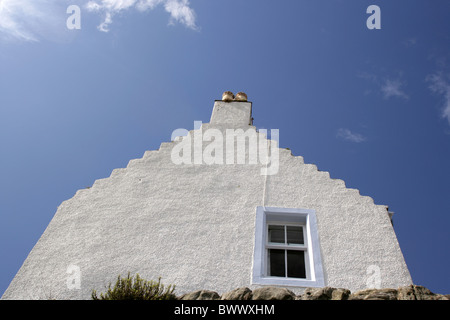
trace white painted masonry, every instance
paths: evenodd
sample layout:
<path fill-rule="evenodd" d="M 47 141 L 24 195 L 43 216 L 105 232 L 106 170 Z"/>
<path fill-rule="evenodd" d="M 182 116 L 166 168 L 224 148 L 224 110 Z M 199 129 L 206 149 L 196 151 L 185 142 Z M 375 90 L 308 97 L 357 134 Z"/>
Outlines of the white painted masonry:
<path fill-rule="evenodd" d="M 346 188 L 344 181 L 330 178 L 329 173 L 320 171 L 312 164 L 305 164 L 302 157 L 292 155 L 288 149 L 278 149 L 278 170 L 276 174 L 262 176 L 261 171 L 265 166 L 262 162 L 239 164 L 176 164 L 171 161 L 172 148 L 180 143 L 179 139 L 173 142 L 162 143 L 159 150 L 146 151 L 141 159 L 131 160 L 126 168 L 115 169 L 109 178 L 96 180 L 91 188 L 77 191 L 73 198 L 62 202 L 52 220 L 3 295 L 2 299 L 90 299 L 92 289 L 103 292 L 110 281 L 114 282 L 119 274 L 136 273 L 149 280 L 161 277 L 164 284 L 176 284 L 176 294 L 202 289 L 213 290 L 220 294 L 239 287 L 247 286 L 252 289 L 262 285 L 253 283 L 256 214 L 258 206 L 312 210 L 316 219 L 318 243 L 323 271 L 323 282 L 326 286 L 347 288 L 353 291 L 368 287 L 371 267 L 380 267 L 380 287 L 396 287 L 413 284 L 390 220 L 386 206 L 374 204 L 372 198 L 360 195 L 358 190 Z M 251 124 L 251 102 L 216 102 L 210 123 L 204 123 L 199 130 L 218 129 L 223 133 L 230 128 L 255 129 Z M 304 287 L 288 287 L 295 292 L 302 292 Z"/>

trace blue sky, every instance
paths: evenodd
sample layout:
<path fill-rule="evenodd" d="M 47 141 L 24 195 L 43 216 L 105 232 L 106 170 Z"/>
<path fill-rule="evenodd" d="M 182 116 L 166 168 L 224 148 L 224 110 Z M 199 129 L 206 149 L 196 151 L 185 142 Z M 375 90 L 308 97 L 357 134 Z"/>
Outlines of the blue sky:
<path fill-rule="evenodd" d="M 259 128 L 280 129 L 280 144 L 337 178 L 395 212 L 394 229 L 414 282 L 438 293 L 450 293 L 449 263 L 450 182 L 450 2 L 442 0 L 393 1 L 331 0 L 312 1 L 162 0 L 0 0 L 0 294 L 4 291 L 53 216 L 61 202 L 72 197 L 77 190 L 92 185 L 95 180 L 108 177 L 113 169 L 125 167 L 130 159 L 140 158 L 146 150 L 158 149 L 161 142 L 168 142 L 175 128 L 193 129 L 195 119 L 208 123 L 214 102 L 226 90 L 246 92 L 253 103 L 254 124 Z M 366 8 L 373 3 L 381 8 L 381 29 L 368 30 Z M 81 10 L 81 29 L 66 28 L 68 5 L 77 5 Z"/>

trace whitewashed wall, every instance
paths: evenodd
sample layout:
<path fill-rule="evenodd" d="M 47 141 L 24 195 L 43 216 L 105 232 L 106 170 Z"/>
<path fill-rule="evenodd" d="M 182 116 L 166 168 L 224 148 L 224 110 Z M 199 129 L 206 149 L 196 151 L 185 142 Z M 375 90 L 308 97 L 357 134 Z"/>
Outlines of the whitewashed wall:
<path fill-rule="evenodd" d="M 380 268 L 381 286 L 394 288 L 412 283 L 385 206 L 375 205 L 370 197 L 360 195 L 358 190 L 346 188 L 342 180 L 330 179 L 329 173 L 318 171 L 315 165 L 304 163 L 303 158 L 294 156 L 286 149 L 279 149 L 279 173 L 265 178 L 261 173 L 262 164 L 238 164 L 208 165 L 204 164 L 176 165 L 171 160 L 171 149 L 180 142 L 162 143 L 159 150 L 145 152 L 143 158 L 131 160 L 126 168 L 113 170 L 110 177 L 96 181 L 91 188 L 80 190 L 74 196 L 60 205 L 54 217 L 4 294 L 2 299 L 89 299 L 93 288 L 103 292 L 109 282 L 114 282 L 119 274 L 136 273 L 149 280 L 161 277 L 164 284 L 176 284 L 178 294 L 201 289 L 215 290 L 220 294 L 235 288 L 245 286 L 256 288 L 251 284 L 256 206 L 262 206 L 264 186 L 267 182 L 265 206 L 312 209 L 316 211 L 326 286 L 347 288 L 353 291 L 367 287 L 369 266 L 374 265 Z M 251 103 L 238 102 L 228 103 L 216 101 L 211 123 L 203 125 L 202 131 L 212 127 L 222 130 L 232 127 L 249 128 Z M 68 289 L 67 279 L 71 279 L 67 269 L 72 265 L 79 267 L 81 274 L 80 289 Z M 289 288 L 300 293 L 303 288 Z M 280 127 L 280 140 L 283 133 Z"/>

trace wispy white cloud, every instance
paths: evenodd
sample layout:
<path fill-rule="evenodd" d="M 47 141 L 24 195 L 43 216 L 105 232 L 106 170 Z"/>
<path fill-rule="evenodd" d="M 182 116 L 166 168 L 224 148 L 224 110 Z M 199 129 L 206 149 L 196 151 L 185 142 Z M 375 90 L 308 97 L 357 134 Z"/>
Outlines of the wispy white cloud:
<path fill-rule="evenodd" d="M 41 38 L 54 37 L 65 30 L 58 30 L 58 25 L 65 21 L 64 18 L 65 10 L 58 1 L 52 0 L 0 0 L 0 38 L 10 40 L 33 41 L 37 41 Z"/>
<path fill-rule="evenodd" d="M 385 99 L 388 99 L 392 97 L 401 98 L 406 100 L 410 98 L 409 97 L 402 89 L 403 84 L 404 85 L 400 80 L 396 79 L 394 80 L 390 79 L 386 79 L 382 85 L 381 86 L 381 91 Z"/>
<path fill-rule="evenodd" d="M 69 0 L 0 0 L 0 39 L 35 42 L 45 38 L 53 40 L 62 36 L 67 36 L 69 33 L 66 27 L 66 20 L 68 17 L 66 10 L 70 4 L 76 4 L 88 12 L 97 13 L 103 16 L 102 21 L 98 26 L 98 29 L 103 32 L 108 32 L 113 21 L 114 16 L 124 11 L 134 9 L 140 12 L 151 10 L 160 5 L 164 6 L 165 11 L 169 14 L 169 24 L 179 23 L 193 30 L 197 30 L 196 17 L 195 11 L 191 8 L 188 0 Z"/>
<path fill-rule="evenodd" d="M 32 34 L 28 32 L 21 27 L 19 22 L 16 16 L 20 9 L 28 11 L 28 7 L 21 7 L 18 3 L 18 1 L 14 2 L 15 1 L 2 0 L 4 1 L 0 1 L 0 30 L 4 37 L 16 38 L 29 41 L 33 41 L 35 40 Z"/>
<path fill-rule="evenodd" d="M 197 29 L 195 12 L 190 8 L 188 0 L 168 0 L 165 4 L 165 9 L 171 16 L 171 23 L 178 22 L 183 24 L 192 29 Z"/>
<path fill-rule="evenodd" d="M 102 13 L 104 16 L 103 22 L 98 26 L 99 31 L 108 32 L 113 21 L 113 16 L 123 11 L 134 8 L 142 12 L 153 9 L 159 5 L 164 5 L 165 11 L 170 14 L 170 24 L 180 23 L 191 29 L 196 30 L 198 29 L 196 22 L 196 16 L 194 10 L 191 8 L 188 0 L 91 0 L 84 6 L 88 11 Z"/>
<path fill-rule="evenodd" d="M 429 84 L 429 89 L 434 93 L 442 96 L 443 99 L 441 115 L 444 118 L 446 118 L 450 125 L 450 74 L 445 75 L 442 71 L 426 76 L 426 80 Z"/>
<path fill-rule="evenodd" d="M 381 77 L 373 73 L 365 72 L 361 72 L 357 74 L 357 77 L 373 83 L 379 88 L 376 92 L 382 93 L 383 98 L 387 99 L 394 98 L 400 98 L 406 100 L 410 99 L 408 95 L 403 88 L 405 85 L 405 83 L 399 79 L 401 79 L 401 71 L 396 78 L 390 77 Z M 372 92 L 372 90 L 365 89 L 364 93 L 365 95 Z"/>
<path fill-rule="evenodd" d="M 337 137 L 347 141 L 358 143 L 365 141 L 366 141 L 366 137 L 358 133 L 351 132 L 349 129 L 344 128 L 340 128 L 337 132 Z"/>

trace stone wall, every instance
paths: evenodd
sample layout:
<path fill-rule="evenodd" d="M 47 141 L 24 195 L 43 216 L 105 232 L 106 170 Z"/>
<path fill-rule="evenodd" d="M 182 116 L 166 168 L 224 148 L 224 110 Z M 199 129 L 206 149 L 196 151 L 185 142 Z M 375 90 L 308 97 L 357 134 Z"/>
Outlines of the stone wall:
<path fill-rule="evenodd" d="M 265 287 L 252 290 L 246 287 L 239 288 L 225 293 L 221 296 L 216 292 L 207 290 L 200 290 L 185 294 L 178 297 L 179 300 L 450 300 L 450 295 L 435 294 L 425 287 L 416 285 L 410 285 L 395 289 L 391 288 L 377 289 L 365 289 L 352 293 L 349 289 L 327 287 L 319 288 L 307 288 L 302 294 L 298 295 L 285 288 L 275 287 Z"/>

